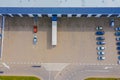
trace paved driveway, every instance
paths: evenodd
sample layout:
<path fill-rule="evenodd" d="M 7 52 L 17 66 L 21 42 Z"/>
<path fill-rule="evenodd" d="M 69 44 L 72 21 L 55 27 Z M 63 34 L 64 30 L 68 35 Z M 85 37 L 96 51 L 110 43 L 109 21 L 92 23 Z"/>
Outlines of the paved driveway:
<path fill-rule="evenodd" d="M 42 64 L 51 63 L 61 63 L 74 64 L 81 65 L 80 69 L 83 70 L 89 70 L 87 71 L 86 71 L 82 73 L 78 71 L 79 67 L 72 65 L 73 67 L 73 71 L 71 68 L 71 71 L 66 73 L 66 78 L 65 76 L 59 77 L 55 80 L 64 79 L 68 80 L 72 79 L 74 80 L 78 79 L 82 79 L 87 76 L 94 76 L 102 75 L 103 73 L 111 76 L 112 74 L 117 75 L 116 71 L 118 72 L 115 66 L 116 66 L 117 62 L 117 54 L 116 47 L 115 43 L 116 43 L 114 34 L 114 30 L 109 27 L 109 19 L 107 18 L 62 18 L 58 19 L 58 45 L 55 47 L 51 46 L 51 22 L 50 18 L 39 18 L 38 27 L 38 33 L 36 34 L 38 38 L 38 42 L 36 46 L 34 45 L 33 44 L 33 36 L 34 36 L 32 31 L 33 29 L 33 19 L 28 17 L 21 18 L 19 17 L 12 17 L 14 18 L 7 17 L 6 20 L 5 32 L 4 45 L 4 50 L 2 60 L 2 62 L 4 62 L 10 66 L 10 70 L 8 69 L 1 68 L 1 69 L 5 71 L 5 74 L 11 75 L 11 74 L 15 75 L 16 73 L 20 74 L 31 75 L 35 75 L 43 78 L 43 80 L 54 79 L 55 76 L 58 71 L 50 72 L 46 70 L 44 66 L 40 71 L 36 69 L 35 70 L 30 67 L 32 65 Z M 105 53 L 106 60 L 102 61 L 98 61 L 97 58 L 96 48 L 97 46 L 96 44 L 95 27 L 99 25 L 103 26 L 105 32 L 106 46 Z M 102 67 L 106 65 L 113 66 L 115 70 L 113 70 L 109 73 L 105 69 L 106 73 L 96 70 L 102 68 L 98 66 L 100 65 L 104 65 Z M 73 75 L 72 72 L 76 72 L 73 74 L 79 74 L 83 75 L 83 77 L 77 75 L 73 78 L 72 78 L 68 75 Z M 120 24 L 120 20 L 116 18 L 116 25 L 114 26 L 119 26 Z M 96 68 L 92 69 L 88 69 L 91 68 L 90 64 L 91 65 Z M 89 67 L 81 68 L 81 67 L 82 66 L 87 66 Z M 64 69 L 62 71 L 64 75 Z M 84 73 L 86 73 L 86 75 L 84 76 Z M 46 79 L 45 75 L 47 75 Z M 93 75 L 89 74 L 92 73 Z"/>

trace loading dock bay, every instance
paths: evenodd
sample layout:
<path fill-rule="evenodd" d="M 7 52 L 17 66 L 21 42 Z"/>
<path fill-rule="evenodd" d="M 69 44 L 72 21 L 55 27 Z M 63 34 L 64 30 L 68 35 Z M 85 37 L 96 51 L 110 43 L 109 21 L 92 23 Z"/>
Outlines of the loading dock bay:
<path fill-rule="evenodd" d="M 33 25 L 33 18 L 26 17 L 22 18 L 18 17 L 6 17 L 5 33 L 4 42 L 4 47 L 3 56 L 2 60 L 7 63 L 14 62 L 18 63 L 23 62 L 29 62 L 52 63 L 93 63 L 98 64 L 96 63 L 109 64 L 117 64 L 117 52 L 115 42 L 114 30 L 109 27 L 109 19 L 111 18 L 103 18 L 105 17 L 99 18 L 73 18 L 75 17 L 70 18 L 62 17 L 63 18 L 58 18 L 58 30 L 57 34 L 58 38 L 57 46 L 55 47 L 54 48 L 51 44 L 51 29 L 52 31 L 51 24 L 51 19 L 46 17 L 38 19 L 38 33 L 36 34 L 38 37 L 38 42 L 36 46 L 34 46 L 32 42 L 33 38 L 33 31 L 32 33 Z M 106 44 L 105 47 L 106 47 L 105 52 L 106 59 L 103 61 L 98 61 L 97 58 L 97 53 L 96 49 L 97 45 L 96 44 L 95 27 L 97 26 L 99 25 L 103 26 L 105 33 Z M 116 25 L 114 26 L 119 26 L 120 21 L 117 17 L 115 20 Z"/>

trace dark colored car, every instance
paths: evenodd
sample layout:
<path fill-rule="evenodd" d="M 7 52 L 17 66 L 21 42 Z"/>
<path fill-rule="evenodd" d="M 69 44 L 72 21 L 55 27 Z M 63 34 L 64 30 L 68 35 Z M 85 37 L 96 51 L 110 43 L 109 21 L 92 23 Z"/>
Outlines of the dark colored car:
<path fill-rule="evenodd" d="M 120 42 L 117 42 L 116 45 L 120 46 Z"/>
<path fill-rule="evenodd" d="M 34 65 L 31 67 L 39 68 L 42 66 L 40 65 Z"/>
<path fill-rule="evenodd" d="M 95 43 L 98 45 L 105 45 L 105 42 L 101 41 Z"/>
<path fill-rule="evenodd" d="M 94 34 L 99 35 L 104 35 L 106 33 L 103 31 L 98 31 Z"/>
<path fill-rule="evenodd" d="M 120 51 L 118 51 L 118 55 L 120 55 Z"/>
<path fill-rule="evenodd" d="M 33 32 L 36 33 L 37 33 L 38 29 L 37 31 L 37 27 L 36 24 L 33 28 Z"/>
<path fill-rule="evenodd" d="M 120 32 L 115 32 L 115 36 L 120 36 Z"/>
<path fill-rule="evenodd" d="M 3 74 L 5 72 L 1 71 L 0 70 L 0 74 Z"/>
<path fill-rule="evenodd" d="M 2 34 L 0 34 L 0 39 L 2 39 Z"/>
<path fill-rule="evenodd" d="M 119 60 L 117 62 L 120 66 L 120 60 Z"/>
<path fill-rule="evenodd" d="M 120 41 L 120 37 L 116 37 L 116 41 Z"/>
<path fill-rule="evenodd" d="M 120 60 L 120 56 L 118 56 L 119 61 Z"/>
<path fill-rule="evenodd" d="M 101 41 L 105 40 L 105 38 L 103 37 L 97 37 L 96 40 Z"/>
<path fill-rule="evenodd" d="M 118 50 L 120 50 L 120 47 L 115 48 Z"/>

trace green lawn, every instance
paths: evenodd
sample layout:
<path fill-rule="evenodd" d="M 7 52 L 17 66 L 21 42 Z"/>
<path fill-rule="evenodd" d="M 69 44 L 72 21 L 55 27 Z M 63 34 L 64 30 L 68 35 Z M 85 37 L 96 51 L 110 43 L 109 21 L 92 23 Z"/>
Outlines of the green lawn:
<path fill-rule="evenodd" d="M 120 78 L 86 78 L 88 79 L 84 79 L 87 80 L 120 80 Z"/>
<path fill-rule="evenodd" d="M 0 76 L 0 80 L 41 80 L 39 78 L 31 76 Z"/>

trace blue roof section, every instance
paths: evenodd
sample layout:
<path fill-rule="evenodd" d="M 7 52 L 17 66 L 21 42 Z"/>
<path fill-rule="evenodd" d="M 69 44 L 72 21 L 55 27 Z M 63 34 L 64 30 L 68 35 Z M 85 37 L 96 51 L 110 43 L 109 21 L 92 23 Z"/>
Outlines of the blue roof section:
<path fill-rule="evenodd" d="M 104 7 L 99 8 L 101 7 L 97 8 L 96 7 L 94 8 L 95 7 L 85 8 L 77 8 L 79 7 L 74 8 L 70 7 L 71 8 L 64 7 L 66 8 L 61 7 L 63 8 L 58 7 L 60 8 L 52 8 L 54 7 L 49 8 L 45 8 L 33 7 L 35 8 L 31 7 L 33 8 L 27 7 L 0 7 L 0 14 L 120 14 L 120 7 L 116 8 L 111 7 L 113 8 L 108 7 L 102 8 Z"/>
<path fill-rule="evenodd" d="M 52 16 L 52 21 L 57 21 L 57 16 Z"/>

